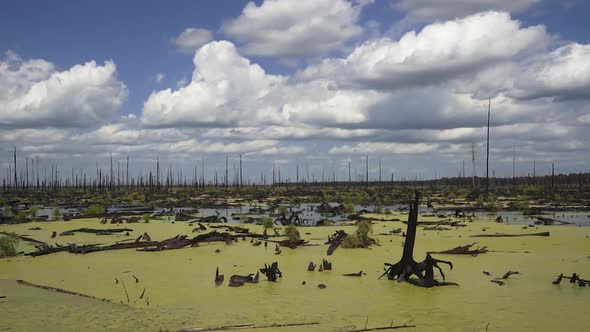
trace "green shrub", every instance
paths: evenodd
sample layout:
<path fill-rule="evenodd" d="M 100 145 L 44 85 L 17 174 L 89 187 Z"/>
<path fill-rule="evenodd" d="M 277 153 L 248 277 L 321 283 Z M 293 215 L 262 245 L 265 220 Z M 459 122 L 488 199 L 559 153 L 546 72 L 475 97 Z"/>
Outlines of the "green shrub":
<path fill-rule="evenodd" d="M 350 214 L 354 213 L 355 212 L 354 203 L 353 205 L 352 201 L 347 201 L 344 203 L 344 207 L 345 213 Z"/>
<path fill-rule="evenodd" d="M 143 215 L 142 213 L 142 218 L 144 222 L 145 223 L 149 223 L 149 222 L 151 219 L 151 215 L 148 213 L 144 213 Z"/>
<path fill-rule="evenodd" d="M 370 241 L 370 239 L 368 235 L 371 231 L 372 227 L 370 223 L 367 221 L 360 221 L 357 225 L 356 235 L 359 239 L 360 243 L 363 245 L 368 245 Z"/>
<path fill-rule="evenodd" d="M 274 225 L 271 217 L 269 216 L 264 216 L 262 219 L 262 225 L 264 228 L 265 229 L 270 229 L 274 227 Z"/>
<path fill-rule="evenodd" d="M 293 225 L 288 225 L 284 230 L 284 235 L 288 238 L 289 242 L 294 243 L 300 240 L 300 234 L 297 228 Z"/>
<path fill-rule="evenodd" d="M 11 234 L 4 236 L 0 239 L 0 258 L 16 256 L 17 252 L 16 249 L 20 240 L 19 239 L 19 238 L 16 234 L 12 233 Z"/>
<path fill-rule="evenodd" d="M 529 209 L 530 204 L 528 199 L 524 197 L 518 196 L 517 200 L 514 203 L 515 210 L 516 209 L 521 211 L 525 211 Z"/>
<path fill-rule="evenodd" d="M 287 214 L 288 212 L 288 207 L 285 205 L 280 205 L 278 208 L 279 214 Z"/>
<path fill-rule="evenodd" d="M 53 220 L 57 220 L 61 219 L 61 213 L 59 208 L 58 207 L 54 207 L 52 210 L 52 218 Z"/>
<path fill-rule="evenodd" d="M 24 222 L 26 220 L 27 216 L 27 212 L 25 211 L 20 211 L 16 214 L 15 218 L 17 222 Z"/>
<path fill-rule="evenodd" d="M 106 212 L 106 210 L 102 205 L 94 204 L 90 206 L 85 210 L 85 214 L 90 215 L 104 215 Z"/>
<path fill-rule="evenodd" d="M 38 209 L 37 207 L 31 207 L 27 212 L 29 216 L 32 221 L 36 221 L 36 220 Z"/>
<path fill-rule="evenodd" d="M 357 236 L 355 235 L 348 235 L 344 240 L 341 245 L 341 247 L 349 249 L 352 248 L 359 248 L 360 246 L 360 242 Z"/>

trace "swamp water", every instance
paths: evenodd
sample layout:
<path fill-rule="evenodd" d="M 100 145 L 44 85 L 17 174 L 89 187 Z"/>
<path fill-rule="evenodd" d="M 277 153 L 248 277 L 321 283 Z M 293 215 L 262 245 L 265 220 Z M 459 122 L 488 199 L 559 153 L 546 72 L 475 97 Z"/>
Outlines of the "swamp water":
<path fill-rule="evenodd" d="M 440 232 L 418 230 L 414 258 L 421 262 L 427 250 L 438 251 L 475 242 L 496 251 L 476 256 L 433 255 L 438 258 L 453 261 L 454 270 L 443 267 L 447 279 L 461 285 L 426 289 L 378 278 L 383 273 L 383 262 L 397 263 L 402 253 L 402 237 L 377 235 L 405 225 L 400 222 L 380 222 L 373 225 L 373 236 L 381 244 L 367 249 L 337 249 L 332 256 L 327 257 L 325 241 L 338 228 L 354 233 L 354 226 L 300 227 L 301 237 L 317 245 L 293 249 L 283 248 L 280 255 L 274 255 L 274 245 L 253 247 L 249 240 L 230 245 L 216 242 L 198 247 L 158 252 L 139 252 L 132 249 L 84 254 L 59 253 L 33 258 L 24 256 L 0 259 L 0 294 L 7 297 L 0 306 L 0 331 L 42 331 L 153 331 L 250 323 L 260 324 L 310 322 L 321 322 L 315 326 L 284 328 L 280 331 L 345 331 L 363 327 L 368 316 L 368 327 L 409 324 L 418 326 L 412 331 L 485 331 L 525 331 L 590 330 L 590 320 L 586 309 L 590 295 L 590 287 L 581 288 L 564 280 L 559 286 L 551 285 L 557 274 L 577 272 L 584 278 L 590 277 L 590 228 L 570 226 L 540 226 L 524 230 L 519 226 L 476 221 L 465 227 Z M 80 219 L 67 222 L 32 223 L 15 225 L 0 225 L 0 231 L 12 231 L 51 243 L 112 243 L 148 232 L 154 240 L 160 240 L 179 234 L 195 235 L 186 223 L 153 221 L 147 224 L 100 225 L 97 219 Z M 278 261 L 284 277 L 275 283 L 265 281 L 236 288 L 228 287 L 227 282 L 232 274 L 254 273 L 266 263 Z M 83 227 L 128 227 L 134 229 L 129 237 L 122 235 L 99 236 L 82 233 L 67 237 L 49 238 L 52 231 L 60 232 Z M 114 301 L 110 303 L 23 286 L 15 283 L 18 278 L 32 283 L 56 287 Z M 551 231 L 551 237 L 470 238 L 469 235 L 484 233 L 481 228 L 487 228 L 486 233 L 517 233 Z M 310 272 L 306 270 L 309 261 L 320 263 L 323 257 L 333 262 L 333 271 Z M 506 286 L 499 286 L 489 281 L 509 270 L 521 271 L 505 280 Z M 217 288 L 213 283 L 216 266 L 225 277 L 226 283 Z M 19 249 L 26 252 L 35 250 L 30 244 L 21 241 Z M 361 271 L 367 274 L 359 278 L 341 275 Z M 260 226 L 244 225 L 257 233 L 263 232 Z M 407 220 L 407 214 L 395 213 L 391 216 Z M 126 286 L 130 300 L 128 304 L 122 283 Z M 44 229 L 37 231 L 27 230 L 35 225 Z M 145 287 L 145 299 L 138 299 Z M 420 221 L 438 219 L 420 217 Z M 492 272 L 491 278 L 481 271 Z M 320 283 L 328 288 L 318 289 Z"/>

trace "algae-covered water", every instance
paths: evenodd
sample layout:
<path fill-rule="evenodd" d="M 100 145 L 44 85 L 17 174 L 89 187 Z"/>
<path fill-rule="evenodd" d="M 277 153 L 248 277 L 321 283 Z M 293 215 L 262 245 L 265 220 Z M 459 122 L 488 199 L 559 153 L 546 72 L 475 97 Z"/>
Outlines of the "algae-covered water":
<path fill-rule="evenodd" d="M 569 226 L 540 226 L 524 230 L 521 225 L 508 225 L 477 221 L 465 227 L 442 231 L 418 231 L 414 257 L 421 262 L 427 250 L 435 251 L 475 242 L 494 251 L 476 256 L 433 255 L 454 262 L 454 270 L 445 269 L 446 278 L 461 285 L 426 289 L 378 278 L 383 273 L 383 262 L 395 263 L 401 257 L 403 237 L 395 235 L 378 235 L 406 225 L 399 222 L 380 222 L 373 225 L 373 236 L 381 244 L 367 249 L 339 249 L 331 256 L 326 256 L 326 237 L 339 228 L 354 233 L 354 226 L 316 227 L 299 227 L 302 237 L 317 246 L 307 246 L 294 249 L 282 248 L 281 255 L 275 255 L 273 246 L 252 246 L 249 240 L 230 245 L 223 243 L 204 244 L 199 247 L 159 252 L 139 252 L 133 249 L 85 254 L 58 253 L 34 258 L 22 256 L 0 259 L 0 295 L 7 296 L 0 305 L 0 331 L 106 331 L 153 331 L 249 323 L 262 324 L 308 322 L 321 322 L 315 326 L 281 328 L 285 331 L 346 331 L 364 327 L 367 319 L 369 327 L 408 323 L 417 326 L 414 331 L 589 331 L 590 319 L 586 310 L 590 294 L 590 287 L 581 288 L 566 281 L 557 286 L 551 283 L 559 273 L 569 274 L 576 272 L 587 279 L 590 275 L 590 228 Z M 51 243 L 113 243 L 148 232 L 155 241 L 179 234 L 194 235 L 186 223 L 153 221 L 147 224 L 101 225 L 96 218 L 75 221 L 2 225 L 0 231 L 12 231 Z M 278 262 L 284 276 L 276 283 L 264 281 L 235 288 L 226 286 L 231 274 L 253 274 L 266 263 Z M 77 232 L 75 236 L 50 238 L 52 231 L 60 232 L 82 227 L 128 227 L 135 230 L 128 235 L 99 236 Z M 115 301 L 111 303 L 19 285 L 18 278 L 32 283 L 56 287 Z M 551 237 L 470 238 L 469 234 L 483 234 L 488 232 L 517 233 L 551 231 Z M 307 272 L 308 261 L 318 262 L 327 257 L 333 264 L 333 271 Z M 522 273 L 509 277 L 503 287 L 489 281 L 493 278 L 501 276 L 510 269 Z M 220 288 L 213 285 L 216 266 L 225 276 L 226 281 Z M 29 243 L 21 242 L 18 249 L 26 252 L 35 250 Z M 341 276 L 361 270 L 366 274 L 359 278 Z M 260 226 L 247 225 L 252 231 L 261 232 Z M 123 283 L 131 299 L 127 303 Z M 406 215 L 392 215 L 405 221 Z M 327 286 L 324 290 L 317 287 L 321 282 Z M 38 225 L 42 230 L 27 230 Z M 145 287 L 144 299 L 138 299 Z M 484 275 L 482 271 L 489 271 L 493 276 Z"/>

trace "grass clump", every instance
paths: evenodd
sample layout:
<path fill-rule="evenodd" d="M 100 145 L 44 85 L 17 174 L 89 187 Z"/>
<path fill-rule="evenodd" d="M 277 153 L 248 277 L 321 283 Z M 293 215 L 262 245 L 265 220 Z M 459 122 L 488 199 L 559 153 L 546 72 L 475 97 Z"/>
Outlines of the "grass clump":
<path fill-rule="evenodd" d="M 3 236 L 0 240 L 0 258 L 16 256 L 17 252 L 17 247 L 20 240 L 18 236 L 14 233 L 10 233 L 9 235 Z"/>
<path fill-rule="evenodd" d="M 362 221 L 357 224 L 357 229 L 354 234 L 348 235 L 344 240 L 341 245 L 344 248 L 365 248 L 374 243 L 374 240 L 369 237 L 369 233 L 373 230 L 371 224 L 367 221 Z"/>
<path fill-rule="evenodd" d="M 288 225 L 284 230 L 284 234 L 288 239 L 289 242 L 294 243 L 298 242 L 300 239 L 300 234 L 297 228 L 293 225 Z"/>
<path fill-rule="evenodd" d="M 142 219 L 144 222 L 145 223 L 149 223 L 150 219 L 151 221 L 151 215 L 149 213 L 146 213 L 142 214 Z"/>
<path fill-rule="evenodd" d="M 85 214 L 90 215 L 104 215 L 106 212 L 106 210 L 102 205 L 94 204 L 92 205 L 91 205 L 85 210 Z"/>

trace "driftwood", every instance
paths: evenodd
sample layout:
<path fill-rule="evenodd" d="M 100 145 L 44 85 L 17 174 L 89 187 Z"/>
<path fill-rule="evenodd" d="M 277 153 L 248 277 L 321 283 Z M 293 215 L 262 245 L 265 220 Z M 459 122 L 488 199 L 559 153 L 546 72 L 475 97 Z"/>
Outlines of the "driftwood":
<path fill-rule="evenodd" d="M 410 328 L 414 328 L 417 326 L 413 325 L 409 325 L 405 324 L 404 325 L 400 325 L 394 326 L 393 325 L 380 327 L 370 328 L 366 328 L 366 327 L 362 329 L 350 330 L 347 332 L 362 332 L 377 331 L 390 330 L 399 329 Z"/>
<path fill-rule="evenodd" d="M 470 248 L 478 242 L 470 244 L 463 246 L 459 246 L 452 249 L 444 250 L 445 251 L 430 252 L 428 253 L 445 254 L 465 255 L 469 255 L 476 256 L 480 254 L 488 252 L 488 251 L 487 247 L 484 247 L 473 249 Z"/>
<path fill-rule="evenodd" d="M 550 232 L 539 232 L 541 233 L 515 234 L 504 234 L 500 233 L 490 234 L 484 234 L 472 235 L 469 237 L 514 237 L 535 236 L 544 236 L 542 237 L 550 236 Z"/>
<path fill-rule="evenodd" d="M 548 218 L 539 216 L 535 216 L 536 220 L 537 219 L 545 225 L 553 225 L 554 223 L 567 224 L 572 224 L 571 222 L 567 222 L 556 219 Z"/>
<path fill-rule="evenodd" d="M 79 296 L 91 299 L 107 302 L 113 302 L 110 300 L 105 298 L 101 299 L 96 297 L 67 290 L 59 288 L 48 286 L 35 284 L 22 280 L 16 280 L 16 282 L 20 285 L 38 288 L 50 291 L 66 294 Z"/>
<path fill-rule="evenodd" d="M 230 277 L 229 286 L 232 287 L 237 287 L 242 286 L 246 283 L 258 283 L 259 281 L 259 274 L 257 271 L 256 275 L 252 274 L 246 275 L 248 276 L 237 275 L 233 275 Z"/>
<path fill-rule="evenodd" d="M 398 280 L 398 282 L 406 281 L 421 287 L 427 287 L 451 285 L 457 285 L 456 283 L 440 282 L 434 279 L 434 270 L 435 266 L 440 272 L 444 281 L 445 277 L 444 274 L 438 263 L 448 264 L 452 270 L 452 262 L 435 259 L 428 252 L 424 261 L 419 263 L 414 260 L 413 253 L 416 235 L 419 202 L 420 200 L 420 195 L 416 190 L 414 201 L 410 203 L 409 214 L 406 235 L 407 233 L 401 260 L 394 264 L 387 263 L 383 264 L 388 267 L 380 278 L 386 275 L 389 280 Z M 418 279 L 410 278 L 415 275 Z"/>
<path fill-rule="evenodd" d="M 344 276 L 355 277 L 361 277 L 363 272 L 362 273 L 362 269 L 360 272 L 356 273 L 341 274 Z"/>
<path fill-rule="evenodd" d="M 142 251 L 156 251 L 178 249 L 190 246 L 195 246 L 202 242 L 209 242 L 220 241 L 228 243 L 232 243 L 236 237 L 228 233 L 221 233 L 214 231 L 212 232 L 198 235 L 191 239 L 184 235 L 182 236 L 178 235 L 172 238 L 161 241 L 139 241 L 128 243 L 118 243 L 104 246 L 100 246 L 96 244 L 81 245 L 71 244 L 61 247 L 50 247 L 25 254 L 33 257 L 66 251 L 71 253 L 82 254 L 93 252 L 126 249 L 139 249 Z"/>
<path fill-rule="evenodd" d="M 133 231 L 133 229 L 127 228 L 118 228 L 100 229 L 84 228 L 81 228 L 77 229 L 66 231 L 68 233 L 74 233 L 78 232 L 83 233 L 93 233 L 97 234 L 104 233 L 114 233 L 129 232 Z"/>
<path fill-rule="evenodd" d="M 337 230 L 333 235 L 328 237 L 328 242 L 325 244 L 329 244 L 329 246 L 327 250 L 327 255 L 332 255 L 334 251 L 338 248 L 348 235 L 344 230 Z"/>
<path fill-rule="evenodd" d="M 287 327 L 300 326 L 304 326 L 319 325 L 319 322 L 311 322 L 307 323 L 279 323 L 260 325 L 252 324 L 248 324 L 230 325 L 214 327 L 198 328 L 192 328 L 179 330 L 178 332 L 191 332 L 214 331 L 239 330 L 246 329 L 251 329 L 274 328 Z"/>

